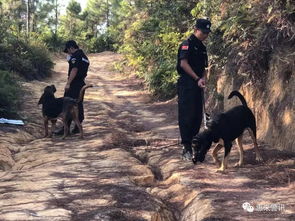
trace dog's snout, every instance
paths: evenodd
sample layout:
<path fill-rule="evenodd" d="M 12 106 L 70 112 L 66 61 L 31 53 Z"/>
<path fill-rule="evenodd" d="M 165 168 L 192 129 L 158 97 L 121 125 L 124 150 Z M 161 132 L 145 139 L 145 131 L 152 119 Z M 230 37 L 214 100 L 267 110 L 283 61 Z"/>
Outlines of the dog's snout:
<path fill-rule="evenodd" d="M 193 156 L 192 161 L 196 166 L 197 162 L 197 161 L 195 157 L 194 158 Z"/>
<path fill-rule="evenodd" d="M 202 162 L 200 163 L 204 162 L 205 158 L 206 157 L 201 156 L 199 157 L 198 157 L 197 161 Z"/>

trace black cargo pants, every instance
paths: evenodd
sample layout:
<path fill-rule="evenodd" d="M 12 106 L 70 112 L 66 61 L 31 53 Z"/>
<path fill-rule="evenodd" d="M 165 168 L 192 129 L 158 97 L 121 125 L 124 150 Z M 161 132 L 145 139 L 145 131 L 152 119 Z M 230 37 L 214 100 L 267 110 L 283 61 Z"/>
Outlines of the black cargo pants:
<path fill-rule="evenodd" d="M 193 137 L 199 132 L 202 120 L 203 109 L 202 106 L 202 89 L 198 86 L 196 82 L 186 82 L 179 78 L 178 85 L 178 119 L 179 127 L 181 138 L 181 142 L 186 148 L 191 150 L 191 145 Z"/>
<path fill-rule="evenodd" d="M 76 99 L 78 99 L 80 92 L 81 88 L 85 85 L 85 83 L 84 81 L 81 81 L 77 82 L 72 82 L 68 91 L 67 90 L 64 94 L 65 97 L 70 97 Z M 78 103 L 79 115 L 79 120 L 81 123 L 84 119 L 84 113 L 83 102 L 83 98 L 82 101 Z"/>

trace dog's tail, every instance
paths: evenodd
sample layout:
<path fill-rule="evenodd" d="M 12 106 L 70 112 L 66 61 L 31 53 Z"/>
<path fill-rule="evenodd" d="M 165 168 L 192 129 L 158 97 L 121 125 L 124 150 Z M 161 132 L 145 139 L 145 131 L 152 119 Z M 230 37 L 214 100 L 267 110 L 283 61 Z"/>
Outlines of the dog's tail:
<path fill-rule="evenodd" d="M 79 95 L 79 99 L 78 97 L 77 103 L 81 102 L 83 99 L 85 92 L 86 89 L 94 86 L 90 84 L 87 85 L 84 85 L 81 89 Z"/>
<path fill-rule="evenodd" d="M 247 107 L 247 104 L 245 99 L 242 94 L 241 94 L 237 91 L 232 91 L 228 97 L 228 99 L 231 99 L 233 96 L 237 96 L 240 100 L 242 104 L 242 105 Z"/>

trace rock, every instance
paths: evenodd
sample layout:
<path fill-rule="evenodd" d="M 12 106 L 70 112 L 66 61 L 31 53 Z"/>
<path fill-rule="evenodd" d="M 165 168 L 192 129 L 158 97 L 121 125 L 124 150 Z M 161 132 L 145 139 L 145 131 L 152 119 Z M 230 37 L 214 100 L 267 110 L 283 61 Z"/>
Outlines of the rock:
<path fill-rule="evenodd" d="M 161 207 L 159 211 L 152 215 L 151 220 L 152 221 L 175 221 L 177 220 L 171 211 L 169 210 L 165 207 Z"/>
<path fill-rule="evenodd" d="M 15 163 L 15 162 L 12 157 L 12 155 L 9 149 L 3 146 L 0 146 L 0 170 L 4 170 L 5 171 L 11 169 Z"/>

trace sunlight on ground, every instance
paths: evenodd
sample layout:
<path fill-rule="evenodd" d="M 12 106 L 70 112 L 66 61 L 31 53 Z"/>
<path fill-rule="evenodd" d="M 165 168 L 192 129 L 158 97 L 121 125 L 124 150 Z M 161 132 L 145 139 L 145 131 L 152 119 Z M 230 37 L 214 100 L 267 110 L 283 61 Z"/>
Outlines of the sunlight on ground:
<path fill-rule="evenodd" d="M 295 115 L 293 114 L 295 113 L 290 110 L 286 110 L 283 114 L 283 122 L 285 125 L 286 126 L 290 125 L 293 121 L 293 119 L 292 115 Z"/>

